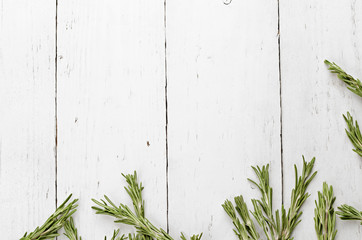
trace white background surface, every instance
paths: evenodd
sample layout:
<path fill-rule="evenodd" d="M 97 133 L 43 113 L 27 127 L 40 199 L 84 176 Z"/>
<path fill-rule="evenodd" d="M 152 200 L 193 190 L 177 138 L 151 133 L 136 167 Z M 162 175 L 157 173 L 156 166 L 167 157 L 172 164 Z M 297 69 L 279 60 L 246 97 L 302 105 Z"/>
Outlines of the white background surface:
<path fill-rule="evenodd" d="M 323 62 L 326 58 L 339 64 L 353 76 L 362 77 L 361 55 L 362 47 L 362 1 L 342 0 L 235 0 L 228 6 L 220 0 L 109 0 L 105 1 L 87 0 L 70 1 L 66 0 L 0 0 L 0 232 L 3 239 L 16 239 L 43 222 L 59 203 L 70 193 L 80 199 L 79 211 L 74 216 L 80 234 L 86 239 L 101 239 L 116 227 L 111 218 L 92 213 L 90 198 L 100 198 L 105 193 L 117 202 L 129 202 L 125 194 L 121 172 L 130 173 L 136 170 L 145 186 L 146 214 L 157 225 L 169 230 L 177 238 L 180 231 L 190 234 L 204 232 L 204 239 L 235 239 L 232 223 L 220 207 L 224 200 L 242 193 L 247 200 L 259 196 L 256 188 L 246 181 L 247 177 L 255 178 L 249 165 L 271 164 L 271 180 L 274 190 L 274 206 L 279 208 L 282 198 L 289 207 L 290 191 L 294 184 L 293 164 L 301 166 L 303 153 L 308 161 L 316 155 L 316 169 L 319 173 L 309 189 L 311 196 L 304 208 L 303 220 L 295 232 L 295 239 L 315 239 L 313 218 L 314 200 L 324 181 L 334 186 L 338 205 L 348 203 L 362 209 L 362 159 L 351 151 L 352 147 L 345 134 L 342 114 L 349 111 L 362 122 L 362 102 L 328 71 Z M 357 223 L 338 221 L 338 239 L 361 239 L 362 229 Z M 125 233 L 130 228 L 120 227 Z"/>

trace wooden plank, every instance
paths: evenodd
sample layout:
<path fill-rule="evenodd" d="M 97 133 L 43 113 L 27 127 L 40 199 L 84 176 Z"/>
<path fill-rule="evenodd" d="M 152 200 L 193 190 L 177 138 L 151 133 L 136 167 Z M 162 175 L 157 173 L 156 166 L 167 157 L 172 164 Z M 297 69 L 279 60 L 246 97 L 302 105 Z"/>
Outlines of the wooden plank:
<path fill-rule="evenodd" d="M 235 1 L 225 6 L 222 1 L 193 0 L 167 1 L 168 100 L 169 126 L 169 218 L 171 233 L 176 234 L 181 230 L 187 233 L 197 233 L 204 231 L 204 239 L 236 239 L 232 230 L 233 226 L 221 206 L 225 199 L 243 194 L 248 202 L 250 198 L 259 196 L 259 192 L 245 178 L 254 176 L 250 165 L 271 163 L 271 181 L 274 188 L 275 206 L 279 206 L 281 197 L 280 144 L 280 113 L 278 57 L 278 21 L 276 1 Z"/>
<path fill-rule="evenodd" d="M 32 230 L 44 221 L 55 210 L 55 157 L 54 153 L 55 139 L 54 83 L 55 79 L 54 65 L 55 53 L 55 1 L 43 0 L 28 1 L 24 0 L 20 1 L 0 0 L 0 7 L 0 157 L 0 230 L 2 239 L 18 239 L 27 231 Z"/>
<path fill-rule="evenodd" d="M 59 200 L 72 192 L 80 199 L 79 212 L 74 216 L 80 232 L 85 239 L 102 239 L 107 232 L 109 236 L 114 228 L 111 217 L 95 215 L 91 208 L 91 198 L 101 198 L 105 193 L 116 202 L 129 202 L 123 189 L 125 183 L 120 173 L 130 173 L 138 169 L 139 177 L 145 184 L 146 213 L 156 225 L 166 228 L 166 171 L 165 148 L 165 95 L 163 2 L 154 0 L 150 1 L 108 1 L 84 0 L 82 1 L 60 1 L 58 8 L 58 63 L 59 67 L 58 86 L 58 179 Z M 122 232 L 128 229 L 122 226 Z"/>
<path fill-rule="evenodd" d="M 300 155 L 305 154 L 307 159 L 317 156 L 316 169 L 320 172 L 309 190 L 312 194 L 304 209 L 303 220 L 296 232 L 296 238 L 310 239 L 315 238 L 314 224 L 313 220 L 314 212 L 314 201 L 317 197 L 316 190 L 321 190 L 323 181 L 333 185 L 337 199 L 336 206 L 346 202 L 362 209 L 361 201 L 362 195 L 360 191 L 362 184 L 362 159 L 351 151 L 352 147 L 344 132 L 345 125 L 342 115 L 349 110 L 357 120 L 362 121 L 361 99 L 350 92 L 344 86 L 334 75 L 330 74 L 323 62 L 324 58 L 338 63 L 356 77 L 362 77 L 362 71 L 360 59 L 362 32 L 360 32 L 362 7 L 361 2 L 351 1 L 311 1 L 281 1 L 281 60 L 283 127 L 283 135 L 285 200 L 289 202 L 290 190 L 294 184 L 292 166 L 295 162 L 301 165 Z M 360 239 L 362 227 L 357 223 L 345 222 L 338 220 L 338 239 Z"/>

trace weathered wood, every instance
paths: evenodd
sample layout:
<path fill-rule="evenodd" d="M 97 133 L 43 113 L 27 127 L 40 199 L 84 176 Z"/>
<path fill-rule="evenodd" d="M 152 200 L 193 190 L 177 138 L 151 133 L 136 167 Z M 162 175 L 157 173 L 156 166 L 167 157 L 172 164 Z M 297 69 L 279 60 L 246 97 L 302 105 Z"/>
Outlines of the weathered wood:
<path fill-rule="evenodd" d="M 250 165 L 271 163 L 272 183 L 274 187 L 275 206 L 279 205 L 281 197 L 280 144 L 280 113 L 278 57 L 278 21 L 276 1 L 234 1 L 229 5 L 224 5 L 222 1 L 193 0 L 167 1 L 167 40 L 169 139 L 169 216 L 171 233 L 177 234 L 181 230 L 187 233 L 198 233 L 204 231 L 204 239 L 234 239 L 233 226 L 221 206 L 226 198 L 230 199 L 242 193 L 248 202 L 251 197 L 260 196 L 256 188 L 246 181 L 247 177 L 255 178 Z"/>
<path fill-rule="evenodd" d="M 344 131 L 345 125 L 342 115 L 350 111 L 356 119 L 362 121 L 361 99 L 348 91 L 335 75 L 329 73 L 323 61 L 327 59 L 334 61 L 344 67 L 345 70 L 357 77 L 362 77 L 362 69 L 360 59 L 362 33 L 360 29 L 362 6 L 360 2 L 352 1 L 281 1 L 281 61 L 283 124 L 283 137 L 285 202 L 289 203 L 290 190 L 294 184 L 294 174 L 292 170 L 292 165 L 297 162 L 300 167 L 300 158 L 303 153 L 309 161 L 313 156 L 317 156 L 316 169 L 319 173 L 310 190 L 311 196 L 304 209 L 303 220 L 296 232 L 296 239 L 314 239 L 315 235 L 313 218 L 314 214 L 314 201 L 317 197 L 317 190 L 321 190 L 323 180 L 334 186 L 335 194 L 337 198 L 336 207 L 343 203 L 348 203 L 361 208 L 362 166 L 362 159 L 352 152 L 352 147 Z M 338 239 L 360 239 L 362 229 L 357 222 L 343 222 L 338 220 Z"/>
<path fill-rule="evenodd" d="M 55 96 L 54 88 L 55 78 L 54 66 L 55 52 L 55 1 L 43 0 L 28 1 L 24 0 L 20 1 L 2 0 L 0 4 L 0 204 L 0 231 L 2 239 L 18 239 L 27 231 L 32 231 L 37 226 L 42 223 L 55 208 L 55 120 L 54 116 Z"/>
<path fill-rule="evenodd" d="M 320 172 L 308 191 L 313 194 L 303 209 L 302 222 L 295 232 L 294 239 L 314 239 L 314 201 L 325 180 L 334 187 L 338 205 L 348 203 L 361 209 L 362 159 L 351 151 L 352 147 L 344 132 L 345 124 L 341 115 L 348 111 L 361 122 L 361 99 L 349 91 L 325 66 L 323 59 L 334 61 L 356 77 L 362 78 L 361 55 L 361 3 L 355 0 L 305 1 L 281 0 L 278 18 L 278 1 L 234 0 L 228 5 L 219 0 L 135 1 L 59 1 L 57 17 L 58 22 L 56 43 L 56 1 L 18 1 L 0 0 L 0 203 L 0 232 L 3 239 L 15 239 L 40 224 L 70 192 L 81 199 L 79 209 L 75 216 L 77 226 L 84 239 L 101 239 L 119 225 L 114 225 L 110 217 L 94 215 L 90 198 L 101 198 L 104 193 L 116 201 L 129 202 L 123 189 L 125 183 L 120 172 L 130 173 L 136 170 L 145 186 L 146 214 L 158 226 L 167 228 L 167 209 L 171 235 L 178 236 L 181 230 L 188 234 L 204 232 L 204 239 L 235 239 L 232 224 L 220 205 L 227 199 L 243 193 L 248 203 L 251 197 L 259 197 L 259 191 L 245 179 L 255 177 L 250 166 L 271 163 L 271 181 L 274 188 L 275 208 L 280 208 L 283 184 L 284 202 L 289 207 L 291 189 L 294 185 L 293 164 L 301 165 L 301 154 L 308 160 L 317 156 L 316 168 Z M 359 239 L 362 229 L 358 223 L 338 221 L 338 239 Z M 280 49 L 281 69 L 279 74 L 278 20 L 280 24 Z M 282 179 L 281 159 L 283 159 L 284 185 Z M 166 114 L 169 122 L 166 135 Z M 121 226 L 122 233 L 130 229 Z M 165 53 L 165 36 L 168 44 Z M 169 198 L 167 204 L 167 180 Z"/>
<path fill-rule="evenodd" d="M 123 187 L 125 183 L 120 173 L 131 173 L 136 169 L 145 186 L 144 195 L 146 202 L 146 214 L 158 225 L 166 228 L 166 171 L 165 144 L 165 94 L 163 1 L 88 1 L 60 1 L 58 8 L 58 134 L 58 180 L 59 200 L 72 191 L 80 200 L 79 210 L 75 217 L 80 232 L 85 239 L 102 239 L 105 233 L 111 234 L 113 221 L 110 217 L 95 215 L 91 207 L 91 198 L 101 198 L 105 193 L 116 202 L 129 202 Z M 128 229 L 122 226 L 122 233 Z"/>

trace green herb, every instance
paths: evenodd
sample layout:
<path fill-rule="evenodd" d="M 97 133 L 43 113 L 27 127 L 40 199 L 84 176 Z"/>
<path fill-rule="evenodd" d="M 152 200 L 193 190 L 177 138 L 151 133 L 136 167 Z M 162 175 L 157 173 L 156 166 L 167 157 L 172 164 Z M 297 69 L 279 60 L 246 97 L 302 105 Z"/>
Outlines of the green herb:
<path fill-rule="evenodd" d="M 332 63 L 327 60 L 323 61 L 329 66 L 329 70 L 333 73 L 336 73 L 339 79 L 340 79 L 345 83 L 347 84 L 347 88 L 354 93 L 361 97 L 362 97 L 362 84 L 360 80 L 355 78 L 348 74 L 343 70 L 336 64 L 334 62 Z"/>
<path fill-rule="evenodd" d="M 354 78 L 341 69 L 337 64 L 329 62 L 327 59 L 325 62 L 329 67 L 332 73 L 336 73 L 339 78 L 347 84 L 347 88 L 362 98 L 362 84 L 360 80 Z M 362 136 L 360 131 L 359 126 L 357 121 L 354 122 L 353 118 L 348 111 L 347 116 L 343 115 L 348 127 L 346 130 L 347 135 L 354 146 L 353 152 L 354 151 L 362 157 Z M 341 211 L 336 212 L 342 220 L 356 220 L 362 222 L 362 212 L 351 206 L 345 204 L 337 208 Z"/>
<path fill-rule="evenodd" d="M 337 233 L 336 226 L 335 228 L 336 222 L 336 214 L 334 210 L 333 205 L 336 199 L 334 195 L 332 186 L 329 187 L 327 183 L 323 182 L 323 191 L 318 193 L 318 201 L 315 201 L 316 206 L 315 211 L 315 215 L 314 219 L 315 223 L 315 229 L 317 234 L 318 240 L 334 240 Z"/>
<path fill-rule="evenodd" d="M 306 192 L 307 188 L 317 173 L 318 172 L 313 172 L 313 169 L 315 158 L 314 158 L 309 162 L 306 162 L 303 156 L 303 168 L 302 173 L 299 177 L 296 165 L 295 167 L 295 188 L 292 190 L 290 207 L 287 212 L 282 204 L 281 211 L 277 210 L 273 215 L 272 198 L 273 191 L 269 184 L 269 165 L 261 167 L 252 167 L 258 179 L 258 183 L 252 180 L 248 179 L 258 187 L 262 195 L 260 200 L 254 199 L 252 201 L 254 211 L 250 211 L 258 223 L 262 228 L 267 239 L 270 240 L 285 240 L 292 239 L 291 236 L 294 229 L 299 224 L 302 213 L 300 210 L 303 204 L 310 195 Z M 261 239 L 255 228 L 253 221 L 250 216 L 246 203 L 244 201 L 242 195 L 234 198 L 236 207 L 227 199 L 222 206 L 233 222 L 235 227 L 234 231 L 240 240 L 247 240 L 252 239 L 254 240 Z M 236 211 L 241 218 L 241 219 L 237 216 Z"/>
<path fill-rule="evenodd" d="M 91 200 L 97 205 L 92 207 L 96 212 L 98 214 L 102 214 L 111 216 L 116 218 L 115 222 L 130 225 L 135 227 L 137 231 L 138 235 L 135 239 L 141 239 L 141 238 L 146 240 L 150 239 L 161 240 L 173 240 L 173 238 L 165 231 L 161 228 L 155 227 L 144 215 L 144 201 L 142 198 L 142 191 L 144 188 L 141 183 L 138 183 L 136 171 L 133 175 L 126 175 L 122 174 L 128 183 L 128 187 L 125 187 L 125 189 L 132 200 L 133 204 L 134 212 L 126 205 L 120 203 L 118 207 L 105 195 L 103 200 L 98 201 L 94 199 Z M 191 240 L 200 240 L 202 235 L 203 234 L 198 235 L 191 236 Z M 181 239 L 186 240 L 186 237 L 181 233 Z"/>
<path fill-rule="evenodd" d="M 75 228 L 73 219 L 72 217 L 64 224 L 64 228 L 65 232 L 64 235 L 68 237 L 69 240 L 82 240 L 82 238 L 80 237 L 78 237 L 78 233 L 76 228 Z"/>
<path fill-rule="evenodd" d="M 243 240 L 246 239 L 258 239 L 261 237 L 260 236 L 256 230 L 255 227 L 254 223 L 250 217 L 248 208 L 242 196 L 238 196 L 234 198 L 234 199 L 236 206 L 235 208 L 230 200 L 226 200 L 224 204 L 222 206 L 233 222 L 233 223 L 235 227 L 234 231 L 238 238 Z M 240 221 L 240 220 L 236 214 L 236 211 L 242 219 L 242 221 Z"/>
<path fill-rule="evenodd" d="M 354 145 L 355 149 L 353 149 L 358 155 L 362 156 L 362 138 L 358 123 L 356 120 L 354 125 L 353 118 L 348 111 L 347 113 L 347 116 L 343 115 L 348 127 L 348 129 L 346 129 L 346 133 L 353 145 Z"/>
<path fill-rule="evenodd" d="M 358 210 L 351 206 L 345 204 L 337 208 L 341 211 L 337 211 L 337 213 L 343 221 L 344 220 L 355 220 L 360 221 L 360 222 L 362 226 L 362 212 Z"/>
<path fill-rule="evenodd" d="M 53 239 L 59 235 L 57 231 L 63 227 L 69 217 L 76 211 L 76 207 L 77 207 L 76 203 L 79 199 L 76 199 L 68 203 L 72 195 L 70 195 L 56 210 L 46 221 L 41 227 L 37 227 L 34 231 L 28 234 L 26 232 L 25 235 L 19 240 L 38 240 Z"/>
<path fill-rule="evenodd" d="M 336 64 L 334 62 L 332 63 L 325 59 L 325 63 L 329 66 L 329 70 L 333 73 L 336 73 L 339 79 L 340 79 L 347 84 L 347 88 L 354 93 L 361 97 L 362 97 L 362 84 L 360 80 L 354 78 L 343 70 Z M 352 150 L 354 151 L 361 156 L 362 156 L 362 136 L 360 131 L 359 126 L 357 121 L 354 122 L 352 117 L 349 112 L 347 112 L 347 116 L 343 115 L 344 118 L 347 124 L 347 126 L 346 133 L 355 148 L 355 149 Z"/>

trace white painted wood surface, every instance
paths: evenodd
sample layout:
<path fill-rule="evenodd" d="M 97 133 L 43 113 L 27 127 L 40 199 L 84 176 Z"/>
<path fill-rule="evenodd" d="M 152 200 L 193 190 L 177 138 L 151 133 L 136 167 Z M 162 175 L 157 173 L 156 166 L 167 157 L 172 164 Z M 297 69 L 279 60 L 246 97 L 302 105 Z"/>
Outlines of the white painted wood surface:
<path fill-rule="evenodd" d="M 80 232 L 85 239 L 103 239 L 105 234 L 110 235 L 115 227 L 110 217 L 95 215 L 90 198 L 102 198 L 104 193 L 112 199 L 129 202 L 124 189 L 125 182 L 120 173 L 132 173 L 136 169 L 145 186 L 146 214 L 158 224 L 166 228 L 166 150 L 165 123 L 166 119 L 165 104 L 164 38 L 163 15 L 163 3 L 159 1 L 131 1 L 127 2 L 115 1 L 104 2 L 84 0 L 85 1 L 60 1 L 58 8 L 58 143 L 58 199 L 63 199 L 72 191 L 80 200 L 79 212 L 76 217 Z"/>
<path fill-rule="evenodd" d="M 284 199 L 289 201 L 290 191 L 294 183 L 293 163 L 298 163 L 299 167 L 302 153 L 309 160 L 316 155 L 316 169 L 319 173 L 309 192 L 312 194 L 304 209 L 303 220 L 296 232 L 296 236 L 311 239 L 315 237 L 313 217 L 314 201 L 317 197 L 317 191 L 321 191 L 323 181 L 333 185 L 336 197 L 336 207 L 346 202 L 362 210 L 362 195 L 360 191 L 362 187 L 362 159 L 351 150 L 352 146 L 344 131 L 345 125 L 342 115 L 349 111 L 361 122 L 362 118 L 362 100 L 346 89 L 336 76 L 329 73 L 323 61 L 327 59 L 334 61 L 355 77 L 362 78 L 362 69 L 360 60 L 361 42 L 362 37 L 361 24 L 362 5 L 356 1 L 281 1 L 281 69 L 282 91 L 283 127 L 284 185 L 285 189 Z M 361 239 L 362 229 L 358 223 L 338 221 L 338 239 Z"/>
<path fill-rule="evenodd" d="M 259 195 L 257 189 L 247 182 L 246 177 L 255 178 L 250 165 L 270 163 L 275 207 L 280 207 L 284 185 L 284 202 L 289 205 L 290 191 L 294 183 L 293 163 L 300 166 L 302 153 L 309 160 L 316 155 L 318 176 L 310 188 L 312 195 L 304 208 L 303 220 L 295 233 L 295 239 L 315 239 L 313 218 L 314 200 L 324 180 L 334 186 L 338 204 L 349 203 L 361 209 L 362 159 L 351 151 L 352 147 L 344 133 L 345 125 L 341 115 L 349 110 L 357 120 L 362 121 L 361 101 L 331 74 L 323 63 L 324 58 L 337 62 L 356 77 L 362 77 L 360 57 L 362 39 L 361 24 L 362 3 L 354 0 L 342 1 L 233 0 L 228 6 L 220 0 L 211 1 L 201 0 L 97 1 L 93 0 L 69 1 L 18 1 L 0 0 L 0 203 L 0 233 L 3 239 L 15 239 L 42 222 L 69 193 L 80 199 L 79 209 L 75 216 L 77 226 L 84 239 L 101 239 L 117 227 L 109 217 L 95 215 L 92 211 L 90 198 L 99 198 L 106 194 L 117 201 L 128 202 L 121 173 L 130 173 L 136 170 L 145 186 L 146 214 L 157 225 L 169 230 L 176 238 L 181 230 L 188 234 L 204 232 L 204 239 L 235 239 L 231 223 L 221 207 L 224 200 L 243 193 L 247 201 Z M 361 239 L 362 228 L 356 223 L 338 221 L 338 239 Z M 278 42 L 278 22 L 280 22 L 280 46 Z"/>
<path fill-rule="evenodd" d="M 0 231 L 1 239 L 19 239 L 29 228 L 34 228 L 50 214 L 55 208 L 55 104 L 54 89 L 55 83 L 54 79 L 55 39 L 55 3 L 47 0 L 23 1 L 1 0 L 0 5 L 0 204 Z"/>
<path fill-rule="evenodd" d="M 281 198 L 280 143 L 280 118 L 278 52 L 278 30 L 277 3 L 272 1 L 236 1 L 227 6 L 219 1 L 208 1 L 179 0 L 169 2 L 167 6 L 167 60 L 168 65 L 169 165 L 169 220 L 171 233 L 176 234 L 181 229 L 188 233 L 204 232 L 204 239 L 233 239 L 232 224 L 220 205 L 228 198 L 232 198 L 236 195 L 245 194 L 248 201 L 251 196 L 257 196 L 257 191 L 245 178 L 254 176 L 250 165 L 270 163 L 276 201 Z M 251 16 L 248 12 L 256 13 Z"/>

